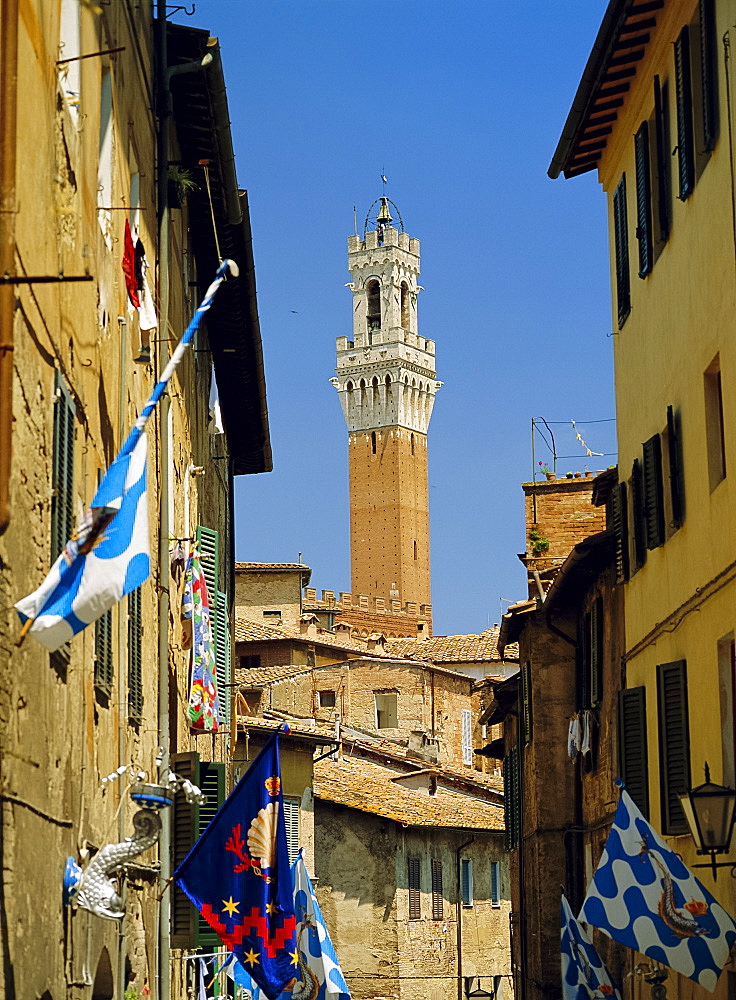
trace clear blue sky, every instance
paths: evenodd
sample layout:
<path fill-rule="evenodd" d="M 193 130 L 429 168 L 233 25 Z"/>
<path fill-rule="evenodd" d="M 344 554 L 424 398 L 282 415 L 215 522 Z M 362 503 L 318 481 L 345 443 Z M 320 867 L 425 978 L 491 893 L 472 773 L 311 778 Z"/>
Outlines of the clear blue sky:
<path fill-rule="evenodd" d="M 352 332 L 346 249 L 356 204 L 360 228 L 370 203 L 381 193 L 380 172 L 410 234 L 423 242 L 419 331 L 436 342 L 438 378 L 445 383 L 438 395 L 429 432 L 432 590 L 435 634 L 476 632 L 500 620 L 500 603 L 526 597 L 525 572 L 515 553 L 524 550 L 522 482 L 531 476 L 530 420 L 539 415 L 553 422 L 575 420 L 593 451 L 615 452 L 615 424 L 586 422 L 615 417 L 606 206 L 595 172 L 567 182 L 545 175 L 606 5 L 605 0 L 524 0 L 396 0 L 370 4 L 359 0 L 197 0 L 195 16 L 174 18 L 220 37 L 240 185 L 249 190 L 274 463 L 274 473 L 236 480 L 238 560 L 294 561 L 301 550 L 317 589 L 350 590 L 346 430 L 336 393 L 328 381 L 335 371 L 335 337 Z M 616 457 L 587 460 L 569 425 L 555 425 L 558 454 L 577 456 L 559 463 L 558 470 L 604 467 Z"/>

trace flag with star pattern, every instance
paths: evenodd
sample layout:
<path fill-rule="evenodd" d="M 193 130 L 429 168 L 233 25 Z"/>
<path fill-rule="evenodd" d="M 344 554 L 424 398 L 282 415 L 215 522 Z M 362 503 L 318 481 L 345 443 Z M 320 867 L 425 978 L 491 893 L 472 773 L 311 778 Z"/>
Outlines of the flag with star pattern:
<path fill-rule="evenodd" d="M 277 734 L 264 747 L 172 877 L 193 903 L 203 918 L 233 953 L 270 1000 L 274 1000 L 297 974 L 298 962 L 296 927 L 284 818 Z"/>

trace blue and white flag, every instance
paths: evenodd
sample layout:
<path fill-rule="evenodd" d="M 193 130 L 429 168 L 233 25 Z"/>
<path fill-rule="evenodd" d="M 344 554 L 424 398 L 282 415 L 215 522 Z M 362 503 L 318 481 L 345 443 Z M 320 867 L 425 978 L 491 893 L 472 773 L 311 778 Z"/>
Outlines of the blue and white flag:
<path fill-rule="evenodd" d="M 198 326 L 227 274 L 238 275 L 238 267 L 226 259 L 221 266 L 118 455 L 103 479 L 87 513 L 39 588 L 14 605 L 23 624 L 20 642 L 29 633 L 50 650 L 56 650 L 146 580 L 150 572 L 146 471 L 147 452 L 145 426 L 188 347 Z"/>
<path fill-rule="evenodd" d="M 621 795 L 607 843 L 583 904 L 579 919 L 599 928 L 615 940 L 692 979 L 712 992 L 736 939 L 736 926 L 733 920 L 649 824 L 621 784 Z"/>
<path fill-rule="evenodd" d="M 301 850 L 291 869 L 297 929 L 298 971 L 295 972 L 296 984 L 281 994 L 279 1000 L 292 1000 L 296 997 L 303 1000 L 349 1000 L 350 993 L 342 972 L 302 856 Z M 245 968 L 233 958 L 223 967 L 226 974 L 238 984 L 250 992 L 254 1000 L 260 1000 L 259 989 Z"/>
<path fill-rule="evenodd" d="M 563 1000 L 604 1000 L 609 996 L 613 1000 L 621 1000 L 619 992 L 614 986 L 607 971 L 590 937 L 580 925 L 572 912 L 565 896 L 561 896 L 561 971 Z"/>

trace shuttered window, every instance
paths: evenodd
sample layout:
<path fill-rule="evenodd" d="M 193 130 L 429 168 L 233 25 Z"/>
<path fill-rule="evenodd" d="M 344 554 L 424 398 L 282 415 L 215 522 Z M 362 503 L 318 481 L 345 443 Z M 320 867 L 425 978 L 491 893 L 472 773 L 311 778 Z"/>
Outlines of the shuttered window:
<path fill-rule="evenodd" d="M 659 76 L 654 76 L 654 118 L 656 141 L 656 151 L 657 165 L 656 169 L 657 187 L 657 211 L 658 215 L 659 239 L 663 245 L 669 238 L 671 197 L 670 180 L 670 153 L 667 98 L 668 94 L 667 85 L 661 86 Z"/>
<path fill-rule="evenodd" d="M 619 328 L 623 325 L 630 311 L 630 276 L 628 242 L 628 231 L 626 197 L 626 177 L 624 173 L 614 193 L 613 204 L 614 237 L 616 273 L 617 303 L 617 309 Z"/>
<path fill-rule="evenodd" d="M 493 907 L 500 907 L 500 866 L 498 861 L 492 861 L 490 866 L 491 886 L 491 903 Z"/>
<path fill-rule="evenodd" d="M 198 525 L 196 529 L 196 542 L 205 579 L 208 593 L 211 615 L 213 622 L 215 617 L 214 611 L 219 583 L 219 532 L 213 529 Z"/>
<path fill-rule="evenodd" d="M 717 54 L 714 7 L 714 0 L 700 0 L 699 7 L 701 80 L 703 147 L 705 151 L 710 151 L 714 148 L 718 134 L 717 71 Z"/>
<path fill-rule="evenodd" d="M 472 861 L 468 859 L 461 859 L 461 897 L 463 906 L 472 907 L 474 899 L 473 888 L 473 876 Z"/>
<path fill-rule="evenodd" d="M 646 712 L 646 689 L 641 686 L 619 691 L 618 708 L 619 751 L 619 766 L 622 779 L 630 795 L 645 817 L 649 817 L 648 771 Z"/>
<path fill-rule="evenodd" d="M 214 624 L 215 655 L 219 709 L 219 722 L 221 727 L 229 727 L 230 723 L 231 685 L 231 637 L 229 628 L 227 608 L 227 596 L 222 592 L 217 590 L 215 607 Z"/>
<path fill-rule="evenodd" d="M 137 723 L 141 721 L 143 713 L 142 656 L 142 627 L 141 589 L 138 588 L 128 594 L 128 715 L 130 720 Z"/>
<path fill-rule="evenodd" d="M 676 105 L 678 166 L 679 176 L 679 199 L 686 200 L 692 192 L 694 185 L 694 154 L 690 52 L 689 27 L 685 25 L 676 41 L 674 51 L 675 63 Z"/>
<path fill-rule="evenodd" d="M 57 371 L 55 384 L 53 435 L 52 493 L 51 512 L 51 562 L 55 562 L 69 539 L 75 527 L 74 520 L 74 449 L 76 410 L 70 394 L 61 376 Z"/>
<path fill-rule="evenodd" d="M 473 761 L 472 744 L 472 733 L 471 710 L 462 709 L 462 750 L 463 764 L 468 765 L 472 765 Z"/>
<path fill-rule="evenodd" d="M 646 543 L 648 549 L 653 549 L 663 544 L 664 540 L 664 506 L 661 443 L 659 434 L 654 434 L 643 446 L 643 476 Z"/>
<path fill-rule="evenodd" d="M 113 632 L 112 609 L 109 609 L 95 621 L 95 633 L 94 684 L 96 689 L 106 696 L 111 694 L 114 674 L 113 659 Z"/>
<path fill-rule="evenodd" d="M 644 499 L 641 462 L 635 458 L 632 468 L 631 489 L 631 502 L 633 526 L 634 553 L 637 570 L 645 564 L 647 551 L 646 538 L 646 530 L 644 512 Z"/>
<path fill-rule="evenodd" d="M 200 761 L 196 752 L 171 755 L 171 767 L 176 773 L 198 784 L 207 799 L 200 805 L 188 804 L 183 793 L 179 792 L 175 797 L 172 821 L 172 861 L 174 869 L 182 862 L 225 800 L 225 763 Z M 220 946 L 220 939 L 202 918 L 182 891 L 174 886 L 171 907 L 171 942 L 173 947 L 179 948 Z"/>
<path fill-rule="evenodd" d="M 651 272 L 653 263 L 652 229 L 651 218 L 651 196 L 650 173 L 649 138 L 648 122 L 644 121 L 635 135 L 635 157 L 637 208 L 637 221 L 636 236 L 639 248 L 639 277 L 643 278 Z"/>
<path fill-rule="evenodd" d="M 409 920 L 417 920 L 421 918 L 420 868 L 420 859 L 413 856 L 408 859 L 408 876 Z"/>
<path fill-rule="evenodd" d="M 612 513 L 615 544 L 616 576 L 617 583 L 621 583 L 627 580 L 629 576 L 629 549 L 628 526 L 628 502 L 627 487 L 625 482 L 620 482 L 612 493 Z"/>
<path fill-rule="evenodd" d="M 443 917 L 443 897 L 442 874 L 442 861 L 432 857 L 431 862 L 432 902 L 432 916 L 434 920 L 441 920 Z"/>
<path fill-rule="evenodd" d="M 521 690 L 522 712 L 521 717 L 522 737 L 525 744 L 530 744 L 532 737 L 532 704 L 531 681 L 531 664 L 527 661 L 522 665 L 521 672 Z"/>
<path fill-rule="evenodd" d="M 296 798 L 284 798 L 283 803 L 288 852 L 290 865 L 295 861 L 298 855 L 300 847 L 299 822 L 300 808 L 300 801 Z"/>
<path fill-rule="evenodd" d="M 603 678 L 603 606 L 602 597 L 598 595 L 591 606 L 590 615 L 590 706 L 595 706 L 602 700 Z"/>
<path fill-rule="evenodd" d="M 667 413 L 668 457 L 670 491 L 673 525 L 678 528 L 682 525 L 684 508 L 681 475 L 679 420 L 679 414 L 675 414 L 672 406 L 668 406 Z"/>
<path fill-rule="evenodd" d="M 686 664 L 684 660 L 657 665 L 658 693 L 661 802 L 663 831 L 668 834 L 685 833 L 689 829 L 678 796 L 690 787 L 689 725 L 688 718 Z"/>
<path fill-rule="evenodd" d="M 505 839 L 506 851 L 518 847 L 520 819 L 520 803 L 519 758 L 518 747 L 514 747 L 503 761 L 504 793 Z"/>

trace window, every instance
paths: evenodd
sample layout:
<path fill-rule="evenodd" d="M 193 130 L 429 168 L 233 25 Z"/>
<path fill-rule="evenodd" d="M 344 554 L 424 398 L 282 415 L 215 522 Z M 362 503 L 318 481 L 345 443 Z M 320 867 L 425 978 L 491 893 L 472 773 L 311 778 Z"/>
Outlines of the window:
<path fill-rule="evenodd" d="M 669 88 L 667 82 L 660 84 L 659 76 L 654 77 L 654 119 L 656 166 L 654 174 L 657 210 L 655 217 L 657 222 L 657 241 L 661 248 L 667 241 L 669 236 L 671 213 L 671 204 L 670 137 L 668 107 Z"/>
<path fill-rule="evenodd" d="M 521 696 L 521 736 L 525 744 L 530 744 L 532 737 L 532 706 L 531 683 L 531 666 L 528 660 L 522 666 L 520 672 Z"/>
<path fill-rule="evenodd" d="M 500 865 L 498 861 L 492 861 L 490 867 L 491 887 L 490 894 L 492 907 L 500 907 Z"/>
<path fill-rule="evenodd" d="M 473 892 L 473 878 L 472 861 L 468 859 L 461 859 L 461 891 L 462 905 L 466 907 L 472 907 L 474 899 Z"/>
<path fill-rule="evenodd" d="M 381 328 L 380 283 L 376 280 L 368 281 L 367 290 L 367 325 L 368 331 Z"/>
<path fill-rule="evenodd" d="M 663 544 L 664 540 L 664 506 L 662 464 L 661 441 L 659 434 L 655 434 L 643 444 L 643 487 L 644 515 L 647 549 L 653 549 Z"/>
<path fill-rule="evenodd" d="M 397 718 L 397 695 L 394 691 L 393 693 L 375 693 L 376 728 L 380 729 L 397 728 L 398 723 Z"/>
<path fill-rule="evenodd" d="M 704 375 L 706 437 L 710 490 L 713 491 L 726 475 L 725 434 L 724 430 L 722 385 L 720 363 L 720 356 L 716 355 Z"/>
<path fill-rule="evenodd" d="M 432 898 L 432 918 L 435 920 L 442 920 L 443 916 L 443 899 L 442 876 L 442 861 L 433 857 L 431 862 Z"/>
<path fill-rule="evenodd" d="M 520 811 L 521 807 L 520 792 L 519 755 L 518 746 L 512 748 L 511 752 L 503 758 L 504 793 L 505 835 L 505 841 L 506 851 L 518 847 L 520 828 Z"/>
<path fill-rule="evenodd" d="M 683 521 L 684 509 L 682 479 L 682 463 L 680 449 L 680 426 L 679 413 L 675 412 L 672 406 L 667 407 L 667 444 L 669 475 L 669 489 L 672 527 L 676 529 L 680 527 Z"/>
<path fill-rule="evenodd" d="M 630 311 L 630 283 L 626 194 L 626 176 L 624 173 L 614 193 L 613 204 L 613 214 L 618 322 L 621 329 Z"/>
<path fill-rule="evenodd" d="M 415 454 L 415 438 L 413 432 L 410 436 L 411 454 L 413 457 Z"/>
<path fill-rule="evenodd" d="M 620 690 L 618 701 L 619 760 L 620 773 L 628 792 L 646 818 L 649 814 L 646 709 L 646 691 L 644 686 Z"/>
<path fill-rule="evenodd" d="M 686 200 L 692 192 L 694 185 L 694 152 L 691 84 L 689 27 L 685 25 L 675 43 L 675 65 L 677 144 L 679 183 L 679 199 Z"/>
<path fill-rule="evenodd" d="M 717 92 L 717 54 L 714 0 L 700 0 L 699 9 L 700 58 L 701 80 L 701 111 L 703 150 L 710 152 L 715 146 L 719 130 Z"/>
<path fill-rule="evenodd" d="M 722 756 L 723 764 L 723 783 L 729 787 L 733 787 L 736 780 L 736 642 L 733 632 L 718 641 L 717 648 L 719 672 L 719 700 L 721 708 Z"/>
<path fill-rule="evenodd" d="M 112 609 L 107 609 L 95 622 L 95 633 L 94 684 L 95 688 L 107 697 L 111 694 L 114 674 L 113 661 L 113 634 Z"/>
<path fill-rule="evenodd" d="M 637 207 L 637 221 L 636 236 L 639 246 L 639 277 L 644 278 L 651 272 L 653 263 L 650 174 L 649 137 L 649 129 L 648 122 L 644 121 L 635 136 L 635 163 Z"/>
<path fill-rule="evenodd" d="M 473 761 L 472 732 L 471 711 L 466 709 L 462 710 L 461 724 L 462 732 L 461 736 L 462 742 L 462 756 L 464 765 L 472 765 Z"/>
<path fill-rule="evenodd" d="M 682 660 L 657 666 L 661 803 L 663 833 L 676 834 L 687 832 L 688 827 L 678 795 L 690 788 L 689 724 L 688 719 L 686 662 Z"/>
<path fill-rule="evenodd" d="M 211 529 L 199 524 L 196 529 L 196 546 L 200 556 L 200 561 L 204 575 L 208 594 L 210 609 L 214 610 L 216 596 L 219 584 L 219 534 L 217 530 Z M 214 622 L 214 612 L 211 618 Z"/>
<path fill-rule="evenodd" d="M 247 655 L 241 655 L 239 659 L 239 665 L 241 669 L 253 669 L 260 668 L 261 664 L 261 657 L 257 654 L 251 654 Z"/>
<path fill-rule="evenodd" d="M 281 610 L 265 610 L 262 612 L 263 618 L 270 622 L 272 624 L 280 624 L 282 620 L 282 614 Z"/>
<path fill-rule="evenodd" d="M 298 798 L 291 798 L 283 797 L 284 815 L 289 862 L 290 866 L 296 859 L 300 850 L 299 821 L 300 803 Z"/>
<path fill-rule="evenodd" d="M 603 603 L 602 598 L 599 594 L 591 605 L 589 615 L 589 631 L 587 636 L 588 644 L 588 659 L 590 674 L 589 690 L 590 696 L 590 706 L 597 706 L 602 699 L 603 677 L 603 658 L 604 654 L 603 633 Z"/>
<path fill-rule="evenodd" d="M 646 538 L 646 532 L 644 516 L 644 500 L 641 462 L 636 458 L 632 466 L 631 489 L 631 499 L 633 530 L 634 571 L 639 569 L 645 564 L 647 551 Z"/>
<path fill-rule="evenodd" d="M 624 481 L 616 485 L 611 497 L 613 528 L 615 542 L 616 582 L 621 583 L 629 578 L 628 504 L 627 485 Z"/>
<path fill-rule="evenodd" d="M 410 324 L 409 302 L 410 302 L 409 290 L 406 282 L 402 282 L 401 287 L 401 325 L 404 330 L 409 330 Z"/>
<path fill-rule="evenodd" d="M 141 721 L 143 713 L 142 658 L 142 624 L 141 591 L 140 587 L 128 594 L 128 715 L 130 720 L 137 723 Z"/>
<path fill-rule="evenodd" d="M 318 691 L 318 702 L 319 708 L 334 709 L 336 702 L 336 694 L 334 690 Z"/>
<path fill-rule="evenodd" d="M 409 857 L 407 862 L 408 866 L 408 890 L 409 920 L 419 920 L 421 916 L 420 870 L 420 862 L 419 858 L 413 857 Z"/>
<path fill-rule="evenodd" d="M 417 543 L 415 540 L 413 543 L 413 559 L 416 561 L 418 558 L 418 550 Z"/>
<path fill-rule="evenodd" d="M 56 377 L 53 430 L 52 498 L 51 507 L 51 556 L 52 564 L 58 558 L 74 530 L 74 451 L 76 411 L 70 394 L 62 378 L 57 372 Z"/>
<path fill-rule="evenodd" d="M 377 440 L 376 433 L 374 430 L 371 434 L 371 444 L 372 454 L 376 456 L 377 448 Z"/>

